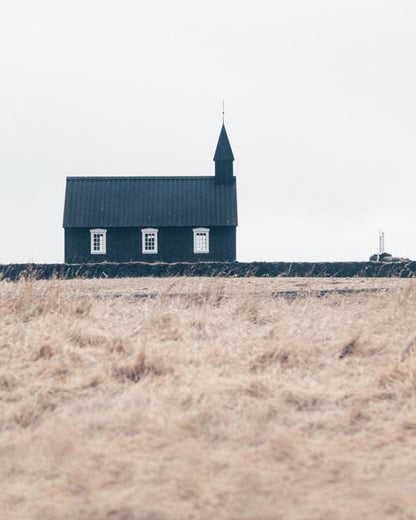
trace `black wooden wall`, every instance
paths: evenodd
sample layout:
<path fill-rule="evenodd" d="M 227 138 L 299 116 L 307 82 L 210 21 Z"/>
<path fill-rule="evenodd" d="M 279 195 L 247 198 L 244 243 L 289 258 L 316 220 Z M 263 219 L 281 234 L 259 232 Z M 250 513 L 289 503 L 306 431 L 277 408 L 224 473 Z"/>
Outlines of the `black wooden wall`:
<path fill-rule="evenodd" d="M 142 237 L 141 228 L 107 228 L 107 254 L 90 254 L 90 228 L 65 228 L 65 263 L 128 262 L 138 261 L 143 262 L 189 262 L 212 261 L 234 261 L 236 257 L 236 228 L 231 226 L 224 227 L 211 227 L 209 237 L 210 253 L 193 254 L 193 232 L 191 227 L 180 227 L 158 228 L 158 254 L 142 254 Z"/>

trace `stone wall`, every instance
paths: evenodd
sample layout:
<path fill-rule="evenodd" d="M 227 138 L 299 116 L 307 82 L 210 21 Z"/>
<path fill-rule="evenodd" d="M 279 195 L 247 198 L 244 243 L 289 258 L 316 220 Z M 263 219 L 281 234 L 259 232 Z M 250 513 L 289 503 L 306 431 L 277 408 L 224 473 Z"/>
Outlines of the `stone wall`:
<path fill-rule="evenodd" d="M 317 263 L 299 262 L 294 263 L 282 262 L 212 262 L 190 263 L 110 263 L 88 264 L 16 264 L 0 265 L 0 278 L 5 280 L 14 281 L 22 278 L 45 279 L 60 278 L 64 279 L 81 278 L 105 278 L 138 277 L 201 276 L 246 277 L 250 276 L 259 277 L 392 277 L 416 277 L 416 261 L 409 262 L 321 262 Z"/>

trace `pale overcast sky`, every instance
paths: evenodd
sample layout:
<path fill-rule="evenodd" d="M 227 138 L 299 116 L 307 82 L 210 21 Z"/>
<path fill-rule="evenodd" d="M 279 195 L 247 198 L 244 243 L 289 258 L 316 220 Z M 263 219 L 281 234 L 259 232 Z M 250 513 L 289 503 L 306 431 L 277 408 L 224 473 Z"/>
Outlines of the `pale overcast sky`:
<path fill-rule="evenodd" d="M 63 261 L 62 219 L 66 175 L 208 175 L 214 172 L 213 156 L 221 124 L 221 103 L 225 98 L 227 130 L 235 156 L 239 209 L 238 260 L 364 260 L 377 251 L 379 227 L 385 230 L 387 252 L 416 259 L 416 2 L 412 0 L 63 0 L 0 0 L 0 263 L 31 261 L 50 262 Z"/>

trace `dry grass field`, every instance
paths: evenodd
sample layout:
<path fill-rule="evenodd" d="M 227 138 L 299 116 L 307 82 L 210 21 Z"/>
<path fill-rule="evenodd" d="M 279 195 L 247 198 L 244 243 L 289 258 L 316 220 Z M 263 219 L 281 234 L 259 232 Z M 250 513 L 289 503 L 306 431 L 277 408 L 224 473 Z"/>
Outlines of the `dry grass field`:
<path fill-rule="evenodd" d="M 147 279 L 138 279 L 0 283 L 0 519 L 118 520 L 219 519 L 247 520 L 302 519 L 416 519 L 416 281 L 396 279 Z M 329 293 L 320 297 L 313 291 L 351 289 L 351 294 Z M 300 291 L 286 298 L 282 291 Z M 381 289 L 368 294 L 362 289 Z"/>

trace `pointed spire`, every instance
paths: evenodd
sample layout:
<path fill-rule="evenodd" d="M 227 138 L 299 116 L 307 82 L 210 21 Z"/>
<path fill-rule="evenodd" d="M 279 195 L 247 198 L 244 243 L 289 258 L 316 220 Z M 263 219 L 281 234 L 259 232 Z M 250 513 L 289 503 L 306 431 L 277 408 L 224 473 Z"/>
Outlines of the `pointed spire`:
<path fill-rule="evenodd" d="M 233 182 L 233 165 L 234 157 L 225 127 L 223 122 L 214 156 L 215 166 L 215 178 L 217 184 L 229 184 Z"/>
<path fill-rule="evenodd" d="M 223 122 L 220 134 L 215 153 L 214 157 L 214 161 L 234 161 L 234 157 L 225 127 Z"/>

